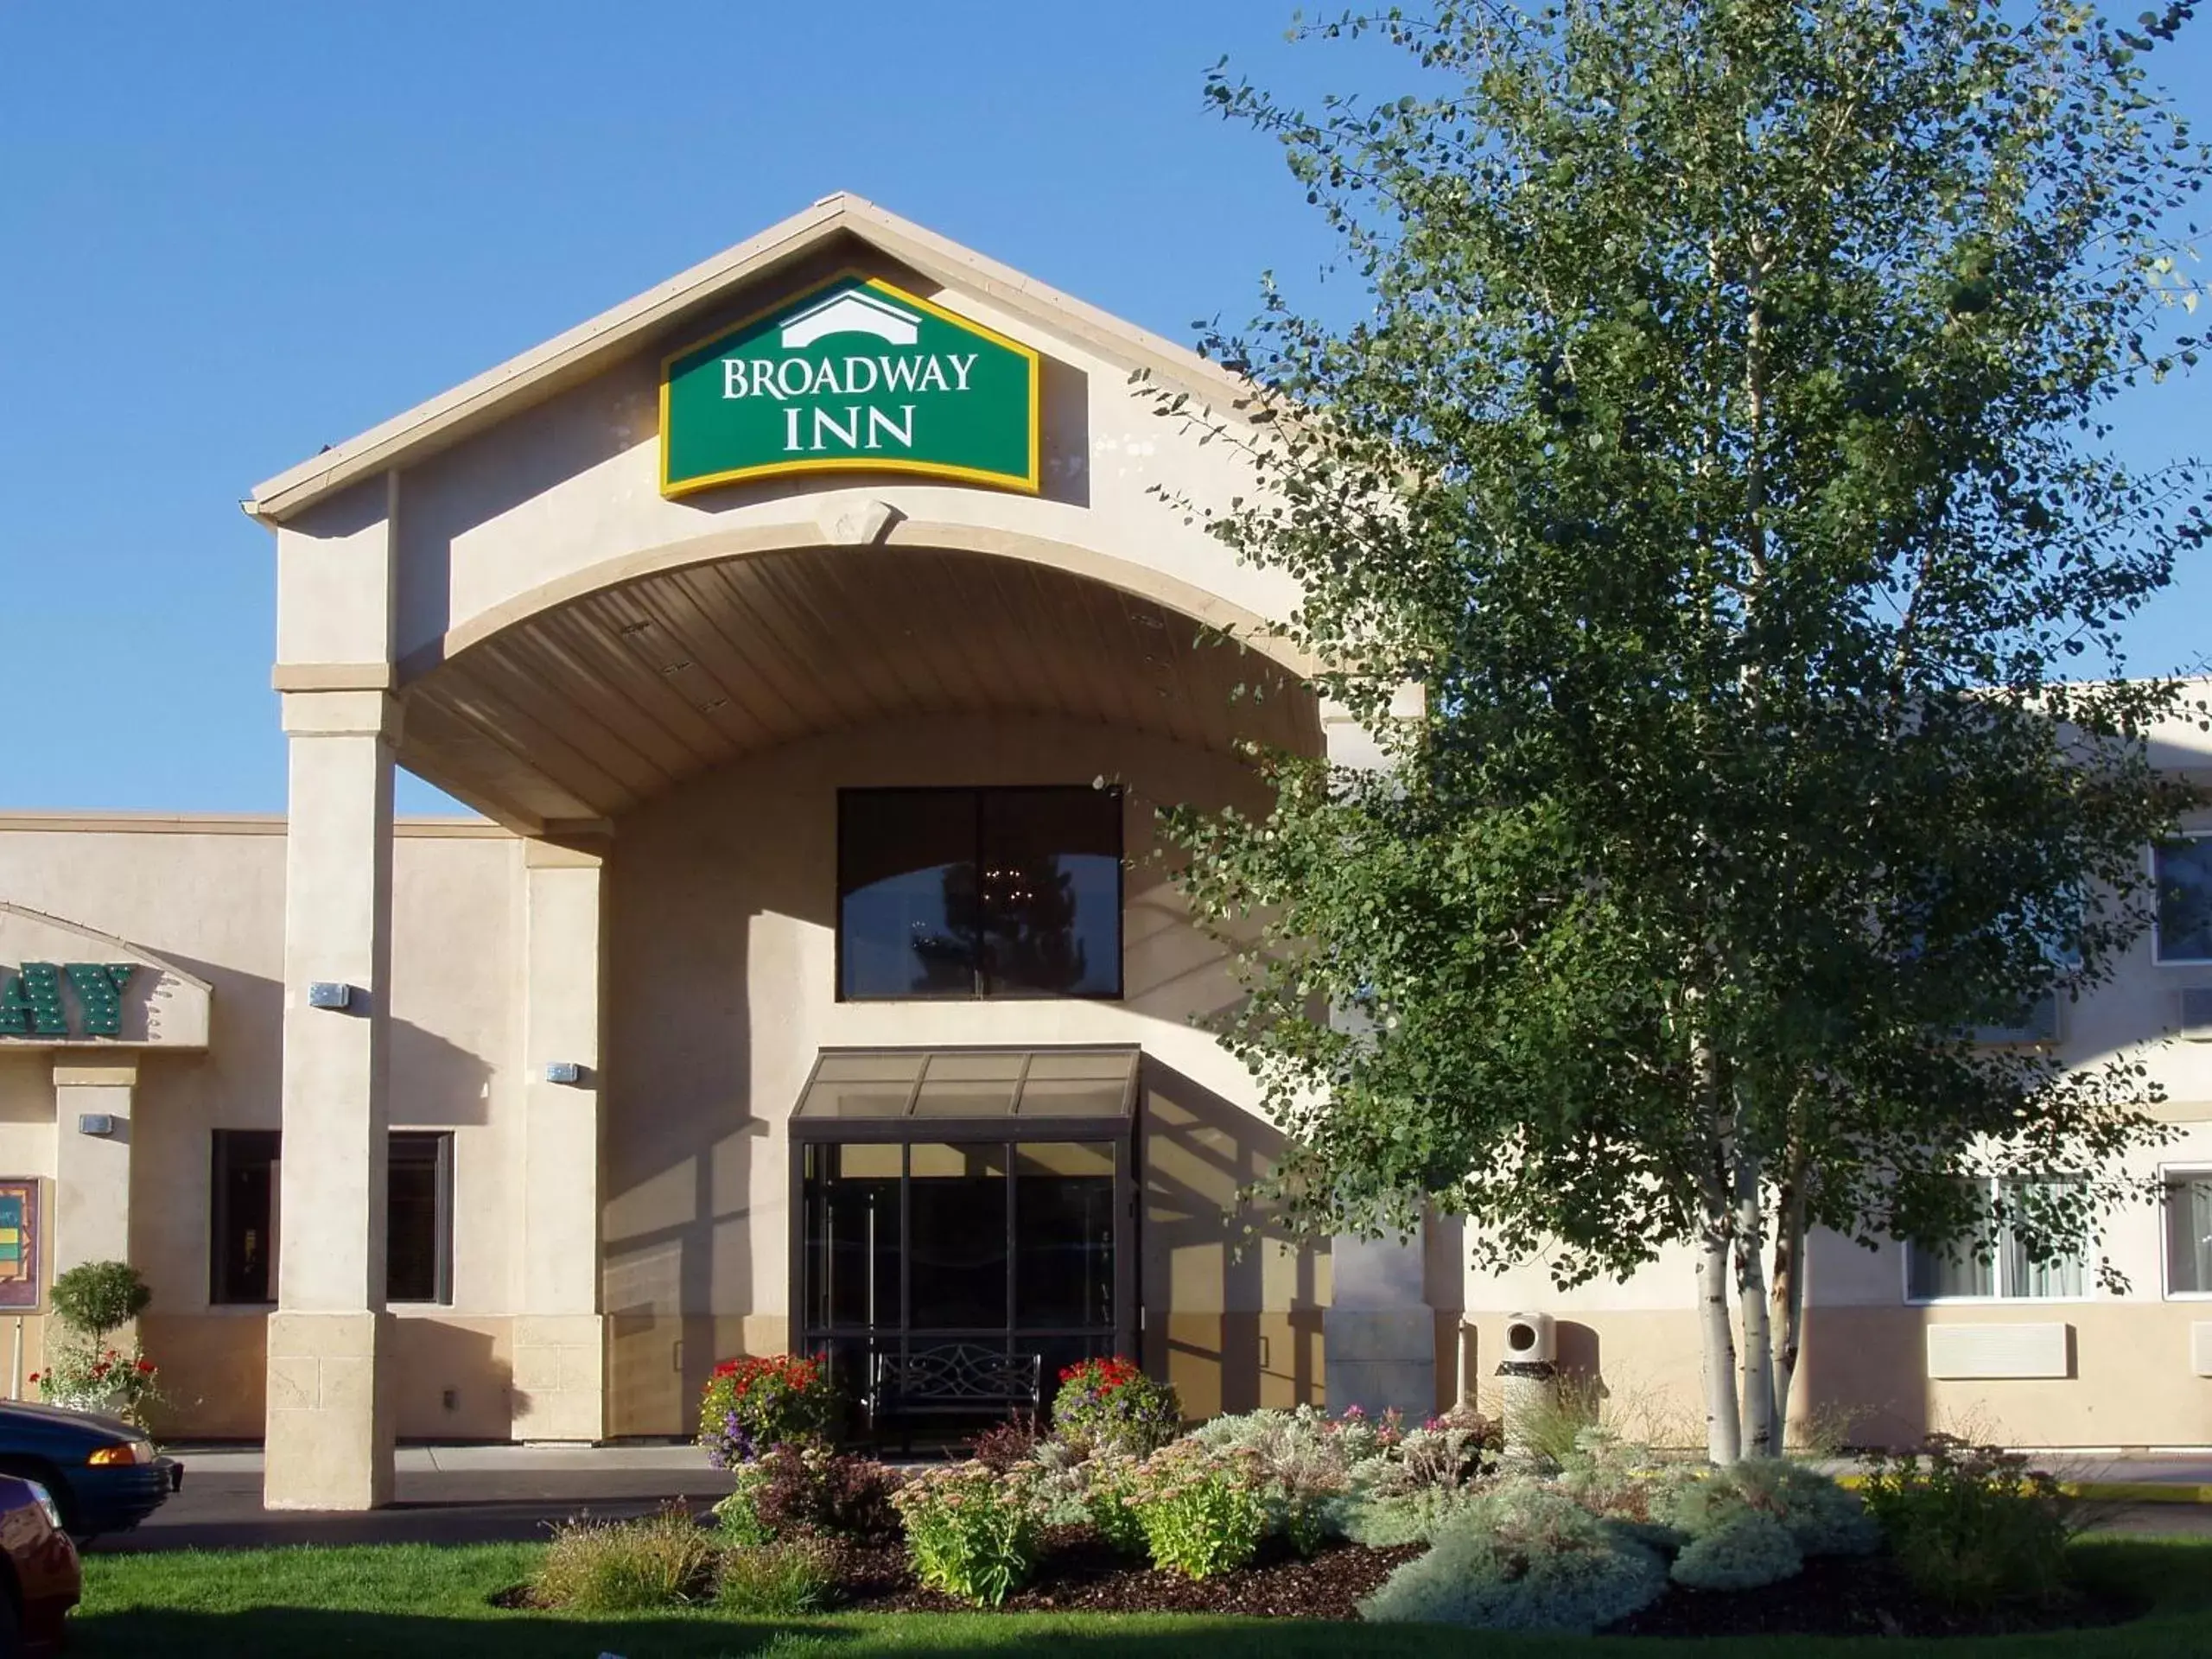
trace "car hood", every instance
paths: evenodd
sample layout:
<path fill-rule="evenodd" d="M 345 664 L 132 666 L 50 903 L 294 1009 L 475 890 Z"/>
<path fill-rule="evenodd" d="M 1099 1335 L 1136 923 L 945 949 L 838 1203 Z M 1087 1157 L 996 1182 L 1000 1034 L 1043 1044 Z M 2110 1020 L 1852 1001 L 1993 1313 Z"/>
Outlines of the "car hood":
<path fill-rule="evenodd" d="M 29 1402 L 0 1402 L 0 1438 L 4 1438 L 10 1429 L 71 1430 L 80 1433 L 98 1433 L 120 1440 L 136 1440 L 146 1438 L 143 1432 L 112 1416 Z"/>

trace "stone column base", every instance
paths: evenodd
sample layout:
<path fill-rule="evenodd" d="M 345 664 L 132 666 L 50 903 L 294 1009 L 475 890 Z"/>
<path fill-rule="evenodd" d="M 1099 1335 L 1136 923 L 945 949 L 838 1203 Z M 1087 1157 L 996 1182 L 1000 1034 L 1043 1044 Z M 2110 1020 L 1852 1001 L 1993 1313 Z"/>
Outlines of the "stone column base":
<path fill-rule="evenodd" d="M 1335 1414 L 1355 1404 L 1371 1415 L 1395 1408 L 1416 1424 L 1435 1412 L 1435 1314 L 1426 1306 L 1399 1309 L 1329 1308 L 1325 1314 L 1323 1351 L 1327 1409 Z"/>
<path fill-rule="evenodd" d="M 519 1315 L 513 1323 L 512 1437 L 518 1441 L 597 1442 L 605 1434 L 605 1319 L 600 1315 Z"/>
<path fill-rule="evenodd" d="M 393 1343 L 389 1315 L 372 1313 L 302 1313 L 278 1311 L 268 1318 L 264 1503 L 277 1510 L 362 1510 L 388 1503 L 392 1497 L 394 1439 L 392 1413 L 382 1372 Z"/>

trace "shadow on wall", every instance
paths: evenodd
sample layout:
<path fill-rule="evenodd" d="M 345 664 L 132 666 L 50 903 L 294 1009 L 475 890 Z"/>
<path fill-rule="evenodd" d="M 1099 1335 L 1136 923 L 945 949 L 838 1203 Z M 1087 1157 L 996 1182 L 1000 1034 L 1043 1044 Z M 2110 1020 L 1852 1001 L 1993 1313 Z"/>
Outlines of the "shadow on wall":
<path fill-rule="evenodd" d="M 767 1122 L 751 1116 L 747 918 L 754 907 L 742 885 L 743 859 L 658 845 L 671 820 L 648 809 L 626 832 L 606 875 L 610 964 L 647 963 L 655 972 L 611 971 L 607 995 L 607 1122 L 620 1129 L 607 1135 L 603 1294 L 609 1331 L 608 1433 L 615 1435 L 685 1433 L 695 1402 L 720 1351 L 742 1347 L 742 1315 L 715 1319 L 715 1288 L 751 1286 L 753 1160 L 772 1154 Z M 680 858 L 697 879 L 680 884 L 651 880 L 652 865 L 666 852 Z"/>
<path fill-rule="evenodd" d="M 1141 1297 L 1147 1318 L 1144 1346 L 1147 1368 L 1176 1384 L 1186 1417 L 1322 1402 L 1320 1267 L 1325 1250 L 1297 1241 L 1278 1215 L 1248 1200 L 1243 1189 L 1272 1168 L 1283 1147 L 1282 1135 L 1264 1120 L 1148 1056 L 1142 1074 L 1143 1108 L 1140 1127 L 1143 1198 L 1139 1244 Z"/>
<path fill-rule="evenodd" d="M 150 1056 L 143 1065 L 134 1115 L 130 1255 L 155 1294 L 139 1327 L 143 1344 L 162 1368 L 165 1432 L 220 1438 L 259 1438 L 265 1417 L 265 1308 L 211 1306 L 213 1130 L 280 1128 L 283 988 L 280 982 L 149 944 L 161 956 L 213 984 L 211 1049 L 204 1055 Z M 480 1333 L 435 1319 L 403 1320 L 403 1370 L 399 1431 L 409 1437 L 505 1436 L 509 1430 L 507 1362 Z M 491 1068 L 482 1058 L 409 1020 L 389 1021 L 391 1124 L 397 1128 L 471 1128 L 488 1122 Z M 451 1411 L 442 1403 L 449 1389 L 460 1404 Z"/>

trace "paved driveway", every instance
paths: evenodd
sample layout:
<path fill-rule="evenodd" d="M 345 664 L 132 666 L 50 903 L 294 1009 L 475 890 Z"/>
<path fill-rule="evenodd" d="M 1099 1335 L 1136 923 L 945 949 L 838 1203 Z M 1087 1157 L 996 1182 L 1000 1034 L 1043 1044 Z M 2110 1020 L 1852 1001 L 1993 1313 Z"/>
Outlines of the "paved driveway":
<path fill-rule="evenodd" d="M 93 1541 L 91 1554 L 298 1544 L 397 1542 L 455 1543 L 542 1539 L 553 1522 L 585 1512 L 607 1517 L 641 1515 L 674 1499 L 703 1507 L 728 1492 L 730 1481 L 691 1447 L 537 1448 L 535 1447 L 410 1448 L 400 1454 L 394 1505 L 367 1513 L 271 1512 L 261 1503 L 262 1470 L 258 1452 L 178 1452 L 188 1470 L 183 1488 L 138 1529 Z"/>

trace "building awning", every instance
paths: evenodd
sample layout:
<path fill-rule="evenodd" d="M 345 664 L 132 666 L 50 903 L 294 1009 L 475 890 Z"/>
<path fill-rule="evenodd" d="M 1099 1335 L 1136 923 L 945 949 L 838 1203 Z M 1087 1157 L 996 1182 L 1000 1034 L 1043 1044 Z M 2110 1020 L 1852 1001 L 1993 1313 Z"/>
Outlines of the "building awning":
<path fill-rule="evenodd" d="M 1141 1051 L 1133 1046 L 1013 1049 L 984 1047 L 835 1049 L 820 1050 L 790 1122 L 793 1139 L 811 1141 L 933 1141 L 969 1138 L 1060 1140 L 1126 1134 L 1135 1114 Z"/>

